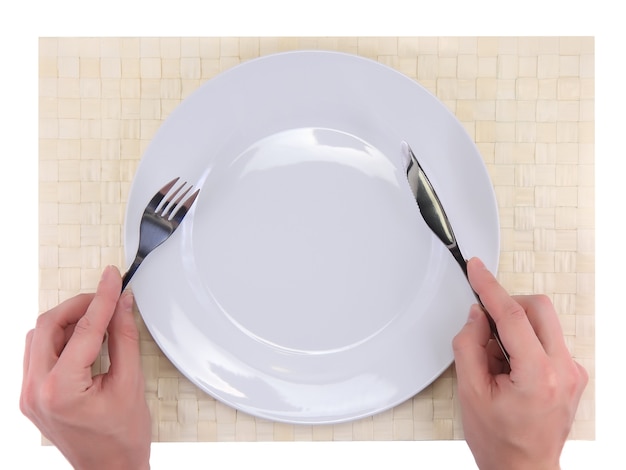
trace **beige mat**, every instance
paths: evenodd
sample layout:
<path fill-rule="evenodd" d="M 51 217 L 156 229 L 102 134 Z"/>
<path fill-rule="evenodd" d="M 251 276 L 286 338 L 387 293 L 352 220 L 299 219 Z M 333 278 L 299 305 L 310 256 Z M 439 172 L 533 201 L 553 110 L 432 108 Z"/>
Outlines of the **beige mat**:
<path fill-rule="evenodd" d="M 106 264 L 123 265 L 122 224 L 129 187 L 139 160 L 158 127 L 178 103 L 214 75 L 248 59 L 275 52 L 296 49 L 326 49 L 358 54 L 394 67 L 432 91 L 457 116 L 477 144 L 492 178 L 500 211 L 502 245 L 498 279 L 513 293 L 547 293 L 556 304 L 572 355 L 590 371 L 590 383 L 584 395 L 570 437 L 574 439 L 595 439 L 594 285 L 594 38 L 498 38 L 494 37 L 342 38 L 41 38 L 39 43 L 40 253 L 40 307 L 42 311 L 81 291 L 93 291 Z M 153 416 L 153 441 L 415 440 L 463 438 L 453 366 L 419 395 L 387 412 L 348 424 L 313 426 L 279 424 L 245 415 L 213 400 L 187 381 L 161 353 L 138 316 L 141 327 L 141 350 L 147 385 L 146 396 Z M 107 367 L 105 356 L 95 370 Z"/>

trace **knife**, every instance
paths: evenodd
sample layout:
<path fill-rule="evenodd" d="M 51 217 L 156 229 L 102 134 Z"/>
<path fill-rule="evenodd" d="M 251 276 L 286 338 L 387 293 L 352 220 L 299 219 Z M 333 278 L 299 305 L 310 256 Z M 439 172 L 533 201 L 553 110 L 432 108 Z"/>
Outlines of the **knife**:
<path fill-rule="evenodd" d="M 419 209 L 427 225 L 448 249 L 461 268 L 468 282 L 467 261 L 462 254 L 448 218 L 442 205 L 433 187 L 407 142 L 403 142 L 402 145 L 405 156 L 408 154 L 409 159 L 407 169 L 407 176 L 409 185 L 417 203 Z M 506 360 L 510 365 L 510 357 L 501 340 L 494 320 L 486 309 L 475 290 L 471 288 L 479 305 L 487 317 L 492 334 L 500 348 Z"/>

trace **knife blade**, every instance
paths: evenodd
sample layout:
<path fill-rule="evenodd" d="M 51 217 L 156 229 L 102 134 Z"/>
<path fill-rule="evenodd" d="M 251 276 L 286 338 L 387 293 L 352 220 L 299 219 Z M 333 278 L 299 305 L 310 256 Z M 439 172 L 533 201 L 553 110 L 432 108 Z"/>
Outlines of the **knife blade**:
<path fill-rule="evenodd" d="M 468 282 L 467 261 L 461 252 L 455 236 L 449 219 L 435 190 L 408 143 L 402 142 L 403 151 L 408 160 L 407 169 L 407 178 L 412 192 L 424 221 L 431 230 L 448 249 L 462 270 Z M 510 357 L 501 340 L 495 322 L 483 304 L 478 294 L 472 289 L 473 293 L 479 305 L 487 317 L 492 334 L 508 363 L 510 364 Z"/>

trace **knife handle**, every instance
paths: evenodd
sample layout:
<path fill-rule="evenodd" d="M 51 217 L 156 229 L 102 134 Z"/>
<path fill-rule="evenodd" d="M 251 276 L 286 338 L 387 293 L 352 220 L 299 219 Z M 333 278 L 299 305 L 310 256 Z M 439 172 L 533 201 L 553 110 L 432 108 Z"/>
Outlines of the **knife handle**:
<path fill-rule="evenodd" d="M 472 288 L 470 283 L 470 287 L 480 307 L 486 316 L 493 336 L 501 350 L 508 364 L 510 365 L 510 356 L 502 342 L 494 320 L 485 307 L 476 291 Z M 448 248 L 461 268 L 469 284 L 469 278 L 467 270 L 467 261 L 463 256 L 457 244 L 456 243 Z"/>
<path fill-rule="evenodd" d="M 507 351 L 502 342 L 496 326 L 495 322 L 491 316 L 486 309 L 476 292 L 474 290 L 474 293 L 479 305 L 486 316 L 493 336 L 502 352 L 508 364 L 510 365 L 510 356 Z"/>

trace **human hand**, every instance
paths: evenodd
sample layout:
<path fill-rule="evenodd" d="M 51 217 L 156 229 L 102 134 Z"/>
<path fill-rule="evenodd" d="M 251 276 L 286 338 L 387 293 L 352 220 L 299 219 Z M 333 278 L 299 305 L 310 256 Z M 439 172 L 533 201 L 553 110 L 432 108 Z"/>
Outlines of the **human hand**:
<path fill-rule="evenodd" d="M 584 368 L 572 359 L 565 343 L 559 321 L 553 306 L 547 297 L 539 295 L 510 297 L 479 259 L 474 258 L 468 262 L 468 275 L 472 286 L 495 321 L 503 343 L 510 355 L 510 370 L 491 334 L 486 316 L 477 305 L 472 306 L 468 321 L 453 341 L 458 387 L 465 438 L 481 470 L 501 469 L 514 470 L 522 469 L 543 470 L 559 469 L 560 456 L 571 427 L 580 398 L 588 380 L 588 376 Z"/>
<path fill-rule="evenodd" d="M 131 294 L 120 295 L 121 279 L 119 271 L 113 267 L 106 267 L 95 294 L 81 294 L 62 303 L 39 317 L 35 329 L 27 333 L 24 360 L 24 373 L 20 403 L 21 410 L 60 451 L 76 469 L 95 469 L 138 470 L 149 468 L 151 432 L 150 416 L 144 394 L 144 384 L 139 353 L 138 332 L 132 313 L 133 298 Z M 108 332 L 109 372 L 92 377 L 91 366 L 98 357 L 106 331 Z"/>

